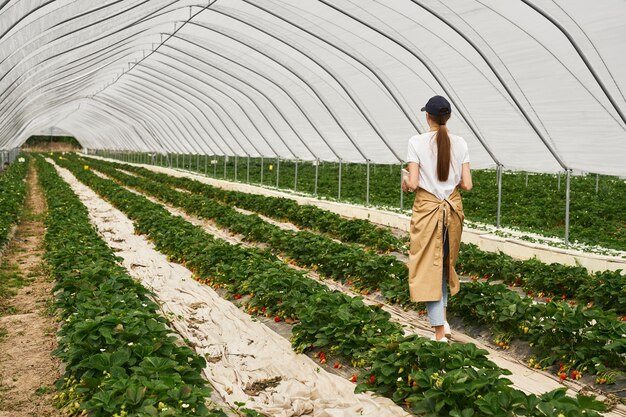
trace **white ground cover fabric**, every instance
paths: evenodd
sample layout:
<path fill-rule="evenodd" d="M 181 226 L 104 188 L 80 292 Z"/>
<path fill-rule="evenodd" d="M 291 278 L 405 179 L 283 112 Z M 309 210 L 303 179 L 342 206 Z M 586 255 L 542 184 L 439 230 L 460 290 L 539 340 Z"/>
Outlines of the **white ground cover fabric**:
<path fill-rule="evenodd" d="M 180 335 L 189 341 L 198 353 L 210 359 L 204 374 L 219 394 L 232 406 L 237 402 L 245 402 L 247 407 L 272 416 L 351 417 L 355 416 L 388 417 L 409 415 L 388 399 L 364 394 L 354 394 L 354 383 L 320 369 L 308 356 L 295 354 L 287 341 L 222 298 L 208 286 L 200 284 L 193 280 L 191 272 L 180 265 L 171 263 L 142 236 L 135 235 L 132 223 L 125 215 L 103 200 L 65 169 L 57 167 L 58 171 L 88 208 L 91 220 L 105 240 L 123 260 L 123 264 L 135 278 L 155 293 L 162 310 Z M 280 382 L 275 388 L 269 388 L 255 396 L 249 396 L 244 391 L 256 382 L 269 380 L 280 377 Z"/>

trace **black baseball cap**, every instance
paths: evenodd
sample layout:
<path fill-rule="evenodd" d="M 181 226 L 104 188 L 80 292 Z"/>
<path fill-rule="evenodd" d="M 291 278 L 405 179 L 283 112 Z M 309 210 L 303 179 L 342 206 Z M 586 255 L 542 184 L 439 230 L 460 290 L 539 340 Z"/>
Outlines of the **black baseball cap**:
<path fill-rule="evenodd" d="M 430 114 L 436 116 L 441 116 L 446 115 L 451 113 L 451 108 L 450 104 L 447 99 L 441 96 L 437 95 L 430 98 L 426 104 L 420 111 L 425 111 Z"/>

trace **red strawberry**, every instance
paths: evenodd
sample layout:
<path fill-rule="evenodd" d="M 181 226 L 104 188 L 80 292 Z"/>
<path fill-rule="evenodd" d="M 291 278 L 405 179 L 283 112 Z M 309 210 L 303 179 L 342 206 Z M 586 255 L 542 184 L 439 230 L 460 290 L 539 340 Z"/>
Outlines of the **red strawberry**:
<path fill-rule="evenodd" d="M 261 313 L 262 311 L 263 313 L 266 311 L 266 307 L 264 307 L 261 309 Z"/>
<path fill-rule="evenodd" d="M 336 362 L 333 367 L 336 369 L 338 369 L 342 367 L 342 365 L 340 363 Z"/>
<path fill-rule="evenodd" d="M 560 380 L 562 381 L 566 379 L 567 377 L 567 375 L 565 374 L 561 374 L 560 376 Z"/>
<path fill-rule="evenodd" d="M 241 294 L 235 294 L 234 298 L 237 300 L 241 299 Z"/>
<path fill-rule="evenodd" d="M 280 322 L 281 320 L 280 316 L 276 316 L 274 319 L 275 322 Z"/>
<path fill-rule="evenodd" d="M 376 377 L 373 375 L 371 375 L 368 380 L 369 384 L 374 384 L 376 380 Z"/>
<path fill-rule="evenodd" d="M 561 298 L 564 300 L 567 298 L 566 295 L 563 295 Z"/>
<path fill-rule="evenodd" d="M 353 375 L 350 379 L 351 382 L 356 383 L 357 381 L 357 375 Z"/>

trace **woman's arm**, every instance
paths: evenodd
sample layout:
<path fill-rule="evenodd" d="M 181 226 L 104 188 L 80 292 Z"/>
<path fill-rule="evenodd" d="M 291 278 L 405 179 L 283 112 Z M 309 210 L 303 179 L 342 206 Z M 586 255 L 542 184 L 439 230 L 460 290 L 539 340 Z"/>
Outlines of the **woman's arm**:
<path fill-rule="evenodd" d="M 402 187 L 403 191 L 408 192 L 412 192 L 416 191 L 419 186 L 419 165 L 415 162 L 409 162 L 407 167 L 410 174 L 404 177 L 402 183 Z"/>
<path fill-rule="evenodd" d="M 462 171 L 461 180 L 458 186 L 464 190 L 469 191 L 471 190 L 473 185 L 472 180 L 469 162 L 462 164 Z"/>

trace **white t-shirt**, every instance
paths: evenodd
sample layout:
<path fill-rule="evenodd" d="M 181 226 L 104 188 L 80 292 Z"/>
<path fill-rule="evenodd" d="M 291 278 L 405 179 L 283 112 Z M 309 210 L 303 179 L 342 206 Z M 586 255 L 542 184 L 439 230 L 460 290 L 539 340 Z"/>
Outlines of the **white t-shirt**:
<path fill-rule="evenodd" d="M 427 132 L 420 135 L 416 135 L 410 138 L 408 144 L 407 162 L 414 162 L 419 164 L 419 187 L 429 192 L 442 200 L 448 198 L 452 193 L 461 180 L 462 164 L 470 162 L 467 144 L 463 138 L 449 133 L 451 144 L 451 148 L 450 169 L 447 181 L 440 181 L 437 177 L 437 157 L 436 132 Z"/>

